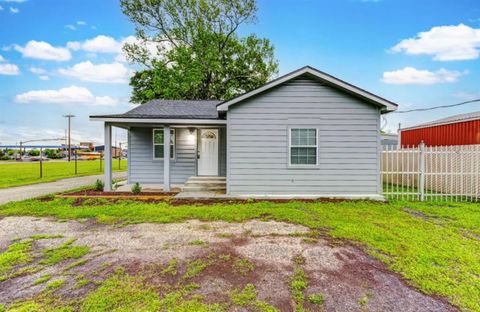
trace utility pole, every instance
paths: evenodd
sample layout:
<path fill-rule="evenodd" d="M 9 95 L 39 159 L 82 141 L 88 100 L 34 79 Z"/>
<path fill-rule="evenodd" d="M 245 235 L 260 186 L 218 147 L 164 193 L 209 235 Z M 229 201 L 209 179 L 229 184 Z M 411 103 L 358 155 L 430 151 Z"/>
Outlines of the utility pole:
<path fill-rule="evenodd" d="M 71 159 L 71 118 L 75 117 L 75 115 L 69 114 L 62 116 L 68 119 L 68 160 L 70 163 Z"/>

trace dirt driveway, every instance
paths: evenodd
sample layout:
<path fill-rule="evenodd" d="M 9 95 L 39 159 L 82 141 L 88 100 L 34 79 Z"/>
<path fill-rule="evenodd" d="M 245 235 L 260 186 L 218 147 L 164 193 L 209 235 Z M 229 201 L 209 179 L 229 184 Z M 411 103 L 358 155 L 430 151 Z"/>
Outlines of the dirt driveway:
<path fill-rule="evenodd" d="M 101 225 L 89 220 L 79 221 L 63 221 L 25 217 L 7 217 L 0 220 L 0 252 L 4 252 L 14 241 L 21 241 L 39 234 L 61 235 L 62 237 L 34 240 L 33 249 L 39 251 L 57 246 L 74 238 L 74 246 L 90 246 L 90 251 L 79 259 L 68 259 L 49 266 L 44 266 L 30 274 L 19 274 L 0 283 L 0 303 L 7 306 L 13 302 L 35 297 L 45 289 L 45 283 L 36 283 L 39 277 L 48 274 L 52 276 L 51 280 L 62 279 L 66 281 L 63 287 L 55 291 L 65 298 L 81 298 L 93 290 L 119 266 L 123 267 L 128 274 L 145 276 L 145 283 L 156 286 L 179 284 L 181 272 L 188 272 L 192 263 L 200 264 L 201 270 L 187 277 L 200 286 L 195 291 L 208 303 L 229 301 L 229 294 L 250 284 L 255 286 L 258 300 L 266 303 L 282 311 L 291 311 L 300 304 L 313 311 L 455 311 L 456 309 L 441 299 L 430 297 L 421 293 L 409 286 L 397 275 L 388 271 L 382 263 L 371 258 L 358 247 L 324 238 L 312 238 L 308 229 L 301 226 L 270 221 L 251 221 L 243 223 L 208 222 L 191 221 L 177 224 L 138 224 L 121 226 Z M 295 296 L 292 282 L 298 274 L 304 274 L 306 285 Z M 173 258 L 176 265 L 174 274 L 166 274 Z M 79 286 L 79 277 L 93 282 Z M 309 300 L 313 294 L 321 296 L 322 300 Z M 249 308 L 240 309 L 230 306 L 229 311 L 245 311 Z"/>

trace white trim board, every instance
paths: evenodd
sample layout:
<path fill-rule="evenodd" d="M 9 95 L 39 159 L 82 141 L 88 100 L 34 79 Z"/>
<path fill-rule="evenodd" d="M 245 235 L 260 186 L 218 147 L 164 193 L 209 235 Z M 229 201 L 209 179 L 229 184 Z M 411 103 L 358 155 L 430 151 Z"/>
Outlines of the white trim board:
<path fill-rule="evenodd" d="M 221 125 L 226 124 L 226 120 L 210 119 L 172 119 L 150 118 L 124 118 L 104 117 L 100 117 L 90 116 L 89 119 L 91 121 L 98 121 L 120 123 L 134 123 L 141 124 L 145 123 L 152 124 L 190 124 L 194 125 L 213 124 L 217 124 Z"/>

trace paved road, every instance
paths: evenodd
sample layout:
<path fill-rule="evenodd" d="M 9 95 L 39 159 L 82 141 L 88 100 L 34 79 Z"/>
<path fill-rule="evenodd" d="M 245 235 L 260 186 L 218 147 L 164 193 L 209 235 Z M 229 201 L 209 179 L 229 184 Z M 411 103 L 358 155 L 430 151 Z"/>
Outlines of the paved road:
<path fill-rule="evenodd" d="M 95 183 L 97 179 L 103 180 L 103 175 L 94 175 L 92 176 L 87 176 L 63 179 L 53 182 L 42 183 L 30 185 L 14 187 L 10 188 L 0 189 L 0 205 L 12 201 L 18 201 L 63 191 Z M 126 178 L 126 172 L 113 172 L 113 178 L 116 179 Z"/>

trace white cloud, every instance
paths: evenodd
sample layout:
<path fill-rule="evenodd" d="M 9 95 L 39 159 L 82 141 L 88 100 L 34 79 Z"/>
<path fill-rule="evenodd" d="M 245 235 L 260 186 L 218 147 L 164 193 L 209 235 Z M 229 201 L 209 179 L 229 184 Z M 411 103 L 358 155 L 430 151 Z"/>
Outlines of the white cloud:
<path fill-rule="evenodd" d="M 469 101 L 477 99 L 480 99 L 480 92 L 459 92 L 455 94 L 456 97 L 465 101 Z"/>
<path fill-rule="evenodd" d="M 82 50 L 87 52 L 96 53 L 115 53 L 119 54 L 115 58 L 115 62 L 126 62 L 126 60 L 122 50 L 122 47 L 127 43 L 135 43 L 140 45 L 146 48 L 148 52 L 152 57 L 157 55 L 158 51 L 157 48 L 158 44 L 154 42 L 143 42 L 139 40 L 133 36 L 129 36 L 118 40 L 112 37 L 107 36 L 103 35 L 100 35 L 92 39 L 88 39 L 82 42 L 76 41 L 68 42 L 67 45 L 68 48 L 75 51 Z M 166 43 L 164 48 L 168 49 L 169 45 Z"/>
<path fill-rule="evenodd" d="M 477 59 L 480 54 L 480 29 L 476 29 L 463 24 L 456 25 L 432 27 L 429 31 L 419 33 L 413 38 L 405 39 L 401 41 L 391 49 L 394 52 L 403 52 L 412 55 L 432 55 L 434 60 L 441 61 L 468 60 Z"/>
<path fill-rule="evenodd" d="M 72 30 L 76 30 L 76 27 L 70 24 L 66 25 L 65 24 L 65 28 Z"/>
<path fill-rule="evenodd" d="M 94 64 L 89 61 L 85 61 L 77 64 L 72 67 L 64 69 L 59 69 L 59 73 L 62 75 L 78 79 L 82 81 L 96 82 L 101 83 L 128 83 L 130 77 L 132 72 L 121 63 L 101 64 Z"/>
<path fill-rule="evenodd" d="M 14 7 L 9 7 L 9 9 L 12 14 L 16 14 L 19 13 L 19 9 Z"/>
<path fill-rule="evenodd" d="M 13 64 L 5 63 L 7 64 L 0 64 L 0 75 L 19 75 L 20 73 L 20 71 L 17 65 Z"/>
<path fill-rule="evenodd" d="M 14 49 L 21 53 L 23 57 L 37 59 L 59 61 L 66 61 L 71 59 L 71 54 L 69 50 L 65 48 L 61 47 L 55 47 L 44 41 L 39 41 L 31 40 L 23 47 L 15 44 Z"/>
<path fill-rule="evenodd" d="M 82 26 L 84 26 L 88 24 L 84 21 L 77 21 L 76 24 Z"/>
<path fill-rule="evenodd" d="M 75 104 L 98 105 L 112 106 L 117 104 L 119 100 L 106 96 L 95 96 L 87 89 L 83 87 L 72 86 L 56 90 L 32 90 L 15 96 L 15 101 L 19 103 L 34 103 L 36 102 L 41 103 L 64 104 Z"/>
<path fill-rule="evenodd" d="M 67 43 L 67 47 L 73 50 L 83 50 L 88 52 L 109 53 L 119 53 L 122 47 L 122 43 L 109 36 L 100 35 L 96 37 L 82 42 L 75 41 Z"/>
<path fill-rule="evenodd" d="M 18 3 L 23 3 L 27 1 L 28 0 L 2 0 L 3 2 Z"/>
<path fill-rule="evenodd" d="M 1 54 L 0 57 L 0 62 L 5 62 L 6 60 Z"/>
<path fill-rule="evenodd" d="M 34 67 L 32 67 L 28 70 L 31 70 L 29 71 L 35 74 L 45 74 L 46 72 L 46 70 L 42 68 Z"/>
<path fill-rule="evenodd" d="M 389 84 L 409 84 L 428 85 L 442 83 L 452 83 L 457 81 L 460 76 L 467 74 L 467 72 L 451 71 L 444 69 L 443 68 L 434 72 L 426 70 L 419 70 L 415 68 L 411 67 L 406 67 L 397 71 L 384 72 L 382 82 Z"/>
<path fill-rule="evenodd" d="M 41 80 L 47 81 L 45 80 L 50 80 L 50 77 L 46 75 L 41 75 L 37 77 Z"/>
<path fill-rule="evenodd" d="M 0 4 L 0 11 L 4 10 L 4 9 Z"/>
<path fill-rule="evenodd" d="M 59 61 L 68 61 L 73 57 L 68 49 L 61 47 L 55 47 L 48 43 L 49 42 L 41 41 L 30 40 L 24 47 L 17 45 L 14 46 L 15 50 L 21 53 L 23 57 L 31 58 L 36 59 L 42 60 Z"/>

